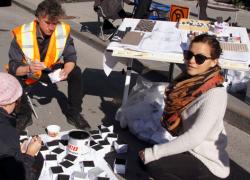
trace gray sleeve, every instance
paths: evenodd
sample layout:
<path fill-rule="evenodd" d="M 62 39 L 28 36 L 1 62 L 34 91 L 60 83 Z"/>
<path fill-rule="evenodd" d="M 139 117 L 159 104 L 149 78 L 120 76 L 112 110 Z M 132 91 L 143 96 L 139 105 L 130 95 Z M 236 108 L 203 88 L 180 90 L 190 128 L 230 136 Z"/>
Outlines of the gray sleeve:
<path fill-rule="evenodd" d="M 152 146 L 154 148 L 145 148 L 145 163 L 148 163 L 152 161 L 157 160 L 163 157 L 181 153 L 188 151 L 195 148 L 203 142 L 209 133 L 214 127 L 218 120 L 223 120 L 226 108 L 227 102 L 227 94 L 225 88 L 215 88 L 208 91 L 204 97 L 204 101 L 199 108 L 197 114 L 194 124 L 183 134 L 179 136 L 175 139 L 167 143 Z"/>
<path fill-rule="evenodd" d="M 76 51 L 75 48 L 73 39 L 69 34 L 69 38 L 68 36 L 65 47 L 62 55 L 63 57 L 64 63 L 68 62 L 72 62 L 76 63 L 77 59 Z"/>
<path fill-rule="evenodd" d="M 13 39 L 10 46 L 9 53 L 9 73 L 15 75 L 16 73 L 16 69 L 20 66 L 25 64 L 22 61 L 23 55 L 22 51 L 16 41 L 14 37 Z"/>

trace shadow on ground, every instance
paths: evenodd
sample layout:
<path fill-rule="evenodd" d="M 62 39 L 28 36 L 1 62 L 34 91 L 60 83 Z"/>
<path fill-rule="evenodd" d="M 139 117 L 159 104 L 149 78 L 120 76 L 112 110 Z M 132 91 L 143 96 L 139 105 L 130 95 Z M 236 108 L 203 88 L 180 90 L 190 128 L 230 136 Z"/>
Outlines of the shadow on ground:
<path fill-rule="evenodd" d="M 88 32 L 97 36 L 99 36 L 100 32 L 100 30 L 99 26 L 100 26 L 99 22 L 95 21 L 96 22 L 80 22 L 81 26 L 81 27 L 80 31 L 83 32 Z"/>
<path fill-rule="evenodd" d="M 30 95 L 32 99 L 36 99 L 38 103 L 43 105 L 47 104 L 51 102 L 54 97 L 57 101 L 63 114 L 66 114 L 67 110 L 67 97 L 63 92 L 59 91 L 57 85 L 55 84 L 50 84 L 47 86 L 42 85 L 41 83 L 38 83 L 33 86 L 32 87 L 29 94 Z"/>

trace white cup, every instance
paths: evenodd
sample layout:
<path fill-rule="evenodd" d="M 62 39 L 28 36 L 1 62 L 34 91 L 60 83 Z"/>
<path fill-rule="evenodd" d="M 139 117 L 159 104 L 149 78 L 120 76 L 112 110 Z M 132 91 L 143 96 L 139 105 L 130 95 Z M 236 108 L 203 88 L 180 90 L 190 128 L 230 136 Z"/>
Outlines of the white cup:
<path fill-rule="evenodd" d="M 51 125 L 47 126 L 47 132 L 50 137 L 56 137 L 59 133 L 61 128 L 59 127 L 61 126 L 55 125 Z"/>

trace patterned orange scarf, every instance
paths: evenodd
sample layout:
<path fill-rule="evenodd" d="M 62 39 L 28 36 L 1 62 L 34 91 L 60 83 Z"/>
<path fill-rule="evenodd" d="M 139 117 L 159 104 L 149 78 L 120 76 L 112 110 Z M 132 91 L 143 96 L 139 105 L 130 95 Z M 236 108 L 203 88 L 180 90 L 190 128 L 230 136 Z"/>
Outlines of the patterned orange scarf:
<path fill-rule="evenodd" d="M 165 92 L 165 105 L 163 115 L 161 119 L 161 122 L 164 128 L 174 135 L 178 135 L 182 126 L 181 116 L 180 115 L 185 108 L 194 100 L 201 95 L 210 89 L 219 86 L 224 82 L 224 78 L 220 72 L 221 70 L 219 66 L 210 69 L 204 73 L 195 76 L 191 76 L 185 73 L 183 73 L 177 77 Z"/>

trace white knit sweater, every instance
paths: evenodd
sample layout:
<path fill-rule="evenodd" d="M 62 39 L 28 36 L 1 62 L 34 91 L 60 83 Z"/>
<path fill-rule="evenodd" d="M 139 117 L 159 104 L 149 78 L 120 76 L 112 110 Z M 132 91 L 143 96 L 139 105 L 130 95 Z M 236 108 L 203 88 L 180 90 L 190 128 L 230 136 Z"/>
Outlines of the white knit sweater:
<path fill-rule="evenodd" d="M 221 178 L 224 178 L 228 176 L 230 171 L 229 164 L 229 158 L 227 153 L 225 149 L 227 144 L 227 139 L 225 130 L 223 122 L 223 118 L 225 113 L 227 102 L 227 95 L 226 88 L 222 87 L 218 87 L 211 89 L 199 97 L 193 102 L 189 106 L 181 115 L 183 120 L 184 133 L 173 140 L 167 143 L 155 145 L 151 148 L 145 149 L 145 164 L 158 159 L 168 156 L 188 151 L 205 164 L 208 169 L 215 175 Z"/>

